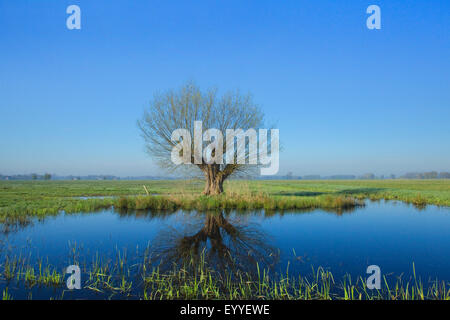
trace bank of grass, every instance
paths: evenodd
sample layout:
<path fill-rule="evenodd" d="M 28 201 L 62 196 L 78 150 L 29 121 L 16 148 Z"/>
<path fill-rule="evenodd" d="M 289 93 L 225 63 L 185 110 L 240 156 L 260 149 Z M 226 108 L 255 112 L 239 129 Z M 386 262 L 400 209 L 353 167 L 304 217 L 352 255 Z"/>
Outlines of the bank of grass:
<path fill-rule="evenodd" d="M 380 290 L 371 290 L 367 288 L 366 279 L 359 277 L 354 280 L 348 274 L 337 280 L 331 272 L 321 267 L 312 269 L 308 275 L 292 275 L 287 271 L 281 274 L 260 267 L 256 264 L 253 272 L 238 270 L 229 270 L 218 272 L 209 266 L 204 256 L 200 259 L 194 259 L 198 263 L 187 262 L 170 270 L 162 271 L 159 266 L 153 266 L 147 255 L 139 262 L 128 263 L 124 253 L 116 254 L 116 259 L 100 259 L 98 255 L 92 262 L 80 264 L 81 272 L 81 290 L 76 290 L 80 299 L 134 299 L 155 300 L 186 299 L 202 300 L 211 299 L 226 299 L 237 300 L 246 299 L 269 300 L 450 300 L 450 284 L 437 280 L 425 282 L 415 276 L 413 263 L 413 275 L 408 281 L 401 278 L 391 279 L 383 277 Z M 65 274 L 56 267 L 38 262 L 32 265 L 28 258 L 9 258 L 0 265 L 0 286 L 3 292 L 3 299 L 14 299 L 15 292 L 21 296 L 32 296 L 26 294 L 36 288 L 52 288 L 51 292 L 44 289 L 38 299 L 71 299 L 65 286 Z"/>
<path fill-rule="evenodd" d="M 364 203 L 353 198 L 345 196 L 332 197 L 331 196 L 303 198 L 291 197 L 272 197 L 264 194 L 246 195 L 229 195 L 226 194 L 212 197 L 204 196 L 151 196 L 121 197 L 113 202 L 115 207 L 121 209 L 129 209 L 144 210 L 148 209 L 155 210 L 174 210 L 178 209 L 191 210 L 207 211 L 219 209 L 220 210 L 234 209 L 239 210 L 254 210 L 263 209 L 267 211 L 284 210 L 293 210 L 297 209 L 304 210 L 320 208 L 339 211 L 340 210 L 345 210 L 364 205 Z"/>
<path fill-rule="evenodd" d="M 32 216 L 42 217 L 63 212 L 69 213 L 93 211 L 114 206 L 141 209 L 168 209 L 172 208 L 203 209 L 231 208 L 236 209 L 260 209 L 277 210 L 322 208 L 327 209 L 344 209 L 350 206 L 359 204 L 359 200 L 369 199 L 374 200 L 400 200 L 420 207 L 430 204 L 441 206 L 450 206 L 450 180 L 322 180 L 309 181 L 297 180 L 231 180 L 225 182 L 225 194 L 218 197 L 204 197 L 200 195 L 205 183 L 200 180 L 153 180 L 151 181 L 0 181 L 0 221 L 10 218 L 20 218 Z M 78 197 L 98 197 L 100 196 L 109 198 L 82 199 Z M 152 196 L 146 198 L 147 192 Z"/>

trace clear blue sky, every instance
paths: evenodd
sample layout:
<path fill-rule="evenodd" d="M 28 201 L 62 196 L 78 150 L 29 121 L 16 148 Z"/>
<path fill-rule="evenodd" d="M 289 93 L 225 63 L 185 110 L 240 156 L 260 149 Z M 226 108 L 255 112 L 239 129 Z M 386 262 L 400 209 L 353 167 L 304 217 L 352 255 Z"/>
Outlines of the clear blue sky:
<path fill-rule="evenodd" d="M 155 91 L 178 87 L 187 80 L 195 80 L 201 87 L 216 86 L 224 90 L 237 88 L 252 92 L 271 122 L 278 126 L 284 150 L 280 158 L 280 174 L 291 170 L 295 174 L 361 174 L 367 172 L 383 174 L 428 170 L 450 170 L 450 1 L 374 1 L 230 1 L 102 1 L 0 0 L 0 174 L 43 172 L 83 175 L 90 174 L 141 175 L 162 174 L 147 156 L 136 123 Z M 82 30 L 67 30 L 66 25 L 66 7 L 72 4 L 80 5 Z M 372 3 L 381 7 L 382 30 L 366 29 L 366 9 Z"/>

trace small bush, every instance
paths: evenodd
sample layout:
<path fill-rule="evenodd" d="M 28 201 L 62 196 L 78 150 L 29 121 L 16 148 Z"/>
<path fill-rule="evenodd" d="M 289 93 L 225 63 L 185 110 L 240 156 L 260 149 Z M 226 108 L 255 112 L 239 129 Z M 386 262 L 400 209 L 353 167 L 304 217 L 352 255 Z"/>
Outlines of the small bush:
<path fill-rule="evenodd" d="M 128 208 L 128 199 L 125 197 L 121 197 L 117 200 L 117 204 L 116 202 L 115 206 L 120 209 L 124 209 Z"/>
<path fill-rule="evenodd" d="M 419 193 L 412 200 L 413 205 L 420 208 L 425 207 L 427 203 L 426 199 Z"/>

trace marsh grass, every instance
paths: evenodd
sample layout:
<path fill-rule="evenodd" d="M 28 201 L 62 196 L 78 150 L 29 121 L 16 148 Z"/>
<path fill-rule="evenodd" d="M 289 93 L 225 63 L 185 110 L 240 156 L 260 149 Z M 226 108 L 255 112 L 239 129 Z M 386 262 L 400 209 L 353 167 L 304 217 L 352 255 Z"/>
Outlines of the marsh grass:
<path fill-rule="evenodd" d="M 2 300 L 6 301 L 7 300 L 12 300 L 12 296 L 8 293 L 8 288 L 5 288 L 2 292 Z"/>
<path fill-rule="evenodd" d="M 21 281 L 30 288 L 36 285 L 48 286 L 59 286 L 64 278 L 62 274 L 58 272 L 56 268 L 52 267 L 49 263 L 42 260 L 38 260 L 35 265 L 28 264 L 28 260 L 21 256 L 10 258 L 7 256 L 4 263 L 2 273 L 3 279 L 7 281 Z"/>
<path fill-rule="evenodd" d="M 178 209 L 189 210 L 207 211 L 214 210 L 229 210 L 233 209 L 240 210 L 258 210 L 263 209 L 267 211 L 303 209 L 314 209 L 318 208 L 340 210 L 350 209 L 359 206 L 364 206 L 364 202 L 345 196 L 333 197 L 329 196 L 323 197 L 304 198 L 288 197 L 271 197 L 261 193 L 257 194 L 244 195 L 238 194 L 232 195 L 226 194 L 212 197 L 208 196 L 152 196 L 122 197 L 114 201 L 114 206 L 119 209 L 152 210 L 167 210 L 169 211 Z"/>
<path fill-rule="evenodd" d="M 139 261 L 130 262 L 123 252 L 118 251 L 116 258 L 96 256 L 90 263 L 82 263 L 82 290 L 85 294 L 84 298 L 105 299 L 117 298 L 126 299 L 146 299 L 150 300 L 171 299 L 225 299 L 238 300 L 243 299 L 302 300 L 450 300 L 450 289 L 447 283 L 436 280 L 425 283 L 416 276 L 413 263 L 413 277 L 407 281 L 399 277 L 394 281 L 383 278 L 381 290 L 368 290 L 364 277 L 359 277 L 354 282 L 349 274 L 343 276 L 340 280 L 336 279 L 331 272 L 322 267 L 312 269 L 308 275 L 290 275 L 289 266 L 283 274 L 275 273 L 256 264 L 255 272 L 229 269 L 219 272 L 207 263 L 204 253 L 200 259 L 193 259 L 181 266 L 174 265 L 171 269 L 162 271 L 159 266 L 152 264 L 151 256 L 144 254 Z M 0 286 L 4 284 L 3 299 L 12 299 L 11 288 L 23 288 L 20 290 L 30 290 L 35 286 L 59 290 L 59 295 L 45 298 L 65 299 L 65 272 L 40 260 L 35 263 L 21 257 L 6 259 L 0 266 Z"/>

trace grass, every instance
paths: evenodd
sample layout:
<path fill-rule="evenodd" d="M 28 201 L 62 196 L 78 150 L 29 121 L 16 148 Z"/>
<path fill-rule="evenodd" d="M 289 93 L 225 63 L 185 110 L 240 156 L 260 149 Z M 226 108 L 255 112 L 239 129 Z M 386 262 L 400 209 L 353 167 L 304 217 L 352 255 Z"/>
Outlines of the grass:
<path fill-rule="evenodd" d="M 8 281 L 16 280 L 19 281 L 21 280 L 30 288 L 36 285 L 57 286 L 61 283 L 64 278 L 64 276 L 58 272 L 56 268 L 51 267 L 51 265 L 40 260 L 37 261 L 36 268 L 27 265 L 27 259 L 20 257 L 15 257 L 11 259 L 7 256 L 3 265 L 3 278 Z"/>
<path fill-rule="evenodd" d="M 122 197 L 113 202 L 115 207 L 121 209 L 133 209 L 142 210 L 146 209 L 163 210 L 173 210 L 177 209 L 207 211 L 217 209 L 226 210 L 233 209 L 244 210 L 263 209 L 267 211 L 302 209 L 302 210 L 320 208 L 324 209 L 343 210 L 353 208 L 356 206 L 363 206 L 363 203 L 356 200 L 350 197 L 343 196 L 333 197 L 329 196 L 325 197 L 304 198 L 288 197 L 272 197 L 262 194 L 248 196 L 236 195 L 237 196 L 223 195 L 214 197 L 198 196 L 152 196 Z"/>
<path fill-rule="evenodd" d="M 450 206 L 450 180 L 441 180 L 331 180 L 327 181 L 323 180 L 313 181 L 292 180 L 276 181 L 250 181 L 249 186 L 254 190 L 260 190 L 274 196 L 284 196 L 293 195 L 298 196 L 331 195 L 335 196 L 342 195 L 351 196 L 359 199 L 382 200 L 398 200 L 414 204 L 419 198 L 420 204 L 431 204 L 441 206 Z"/>
<path fill-rule="evenodd" d="M 381 290 L 371 290 L 367 288 L 365 279 L 360 277 L 355 280 L 348 274 L 337 280 L 332 273 L 321 267 L 311 270 L 311 274 L 293 276 L 287 271 L 281 274 L 259 267 L 257 263 L 255 272 L 229 270 L 218 272 L 207 263 L 203 256 L 196 264 L 188 262 L 181 266 L 174 266 L 171 270 L 161 271 L 159 266 L 152 266 L 150 257 L 144 255 L 139 261 L 128 262 L 124 254 L 118 253 L 114 261 L 109 257 L 105 259 L 96 258 L 91 263 L 82 263 L 82 289 L 77 291 L 83 298 L 100 299 L 120 298 L 153 300 L 188 299 L 230 299 L 234 300 L 247 299 L 272 300 L 429 300 L 450 300 L 450 289 L 447 283 L 436 280 L 425 283 L 415 276 L 413 264 L 413 277 L 406 281 L 400 278 L 392 279 L 383 278 Z M 57 268 L 39 261 L 34 264 L 23 258 L 12 258 L 6 260 L 0 267 L 0 287 L 4 284 L 3 299 L 11 299 L 15 289 L 29 291 L 35 286 L 53 289 L 36 298 L 40 299 L 59 299 L 70 298 L 64 282 L 65 275 Z"/>
<path fill-rule="evenodd" d="M 122 208 L 147 209 L 161 209 L 168 210 L 180 208 L 187 209 L 255 209 L 278 210 L 303 209 L 344 209 L 361 204 L 358 200 L 368 199 L 375 200 L 400 200 L 420 207 L 430 204 L 441 206 L 450 206 L 450 180 L 356 180 L 312 181 L 294 180 L 254 181 L 234 180 L 225 182 L 225 194 L 217 197 L 205 197 L 200 195 L 204 185 L 201 180 L 171 181 L 0 181 L 0 222 L 12 218 L 18 219 L 31 216 L 41 217 L 57 214 L 63 211 L 67 213 L 94 211 L 115 206 Z M 107 197 L 102 198 L 83 199 L 79 197 L 99 197 Z M 146 196 L 147 191 L 154 196 Z"/>
<path fill-rule="evenodd" d="M 7 300 L 12 300 L 12 298 L 10 294 L 8 292 L 8 288 L 6 288 L 3 290 L 2 299 L 2 300 L 6 301 Z"/>

